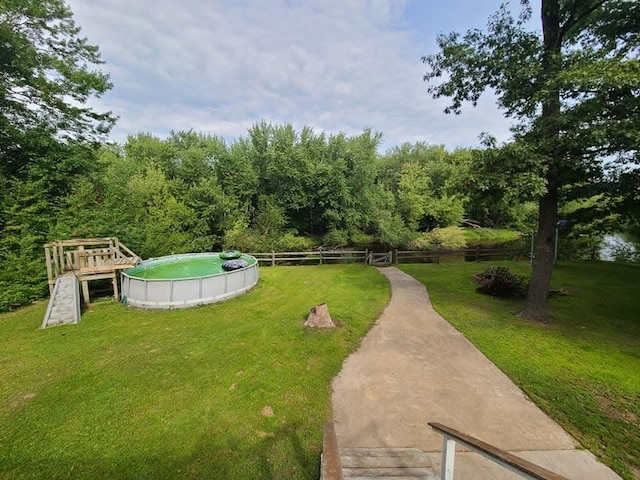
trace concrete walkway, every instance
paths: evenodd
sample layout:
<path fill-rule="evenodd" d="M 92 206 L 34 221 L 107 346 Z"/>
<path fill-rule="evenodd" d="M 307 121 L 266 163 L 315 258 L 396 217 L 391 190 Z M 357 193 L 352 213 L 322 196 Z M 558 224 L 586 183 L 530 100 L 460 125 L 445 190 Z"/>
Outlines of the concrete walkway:
<path fill-rule="evenodd" d="M 578 450 L 572 437 L 538 408 L 493 364 L 460 333 L 434 311 L 424 286 L 395 267 L 379 269 L 389 279 L 392 289 L 392 299 L 380 318 L 362 342 L 360 349 L 347 359 L 340 374 L 333 381 L 333 417 L 340 448 L 383 448 L 416 447 L 430 454 L 435 472 L 439 473 L 442 438 L 426 424 L 430 421 L 439 422 L 469 434 L 575 480 L 616 480 L 621 479 L 586 450 Z M 521 478 L 472 453 L 462 451 L 456 455 L 456 474 L 459 479 L 496 480 Z"/>

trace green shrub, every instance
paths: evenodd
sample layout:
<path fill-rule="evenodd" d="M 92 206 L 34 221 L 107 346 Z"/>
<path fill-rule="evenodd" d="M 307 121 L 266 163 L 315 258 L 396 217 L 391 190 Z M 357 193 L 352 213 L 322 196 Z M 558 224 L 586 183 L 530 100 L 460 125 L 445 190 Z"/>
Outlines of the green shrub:
<path fill-rule="evenodd" d="M 463 233 L 465 238 L 468 243 L 474 245 L 497 245 L 511 244 L 521 239 L 522 235 L 520 232 L 514 230 L 494 228 L 464 228 Z"/>
<path fill-rule="evenodd" d="M 361 232 L 357 231 L 357 232 L 351 234 L 350 239 L 350 246 L 357 249 L 362 249 L 369 248 L 375 243 L 376 239 L 374 235 L 368 234 Z"/>
<path fill-rule="evenodd" d="M 463 228 L 457 227 L 446 227 L 444 228 L 436 228 L 429 232 L 425 232 L 412 242 L 412 248 L 420 250 L 430 250 L 437 247 L 449 249 L 459 249 L 467 247 Z"/>
<path fill-rule="evenodd" d="M 309 238 L 297 236 L 291 233 L 286 233 L 275 241 L 275 246 L 277 250 L 282 251 L 310 251 L 313 247 L 313 240 Z"/>
<path fill-rule="evenodd" d="M 43 258 L 30 258 L 25 255 L 10 254 L 1 259 L 3 267 L 0 271 L 0 311 L 8 311 L 30 303 L 46 295 L 47 291 L 47 277 Z"/>
<path fill-rule="evenodd" d="M 286 251 L 308 251 L 312 249 L 314 241 L 309 238 L 296 236 L 292 233 L 286 233 L 279 235 L 263 235 L 253 229 L 249 229 L 242 225 L 236 225 L 232 229 L 228 230 L 224 238 L 224 249 L 236 249 L 246 253 L 255 252 Z"/>
<path fill-rule="evenodd" d="M 527 292 L 528 284 L 524 277 L 511 273 L 506 267 L 490 267 L 483 272 L 473 275 L 473 279 L 478 285 L 475 291 L 488 295 L 499 297 L 513 297 L 518 298 L 525 297 Z"/>
<path fill-rule="evenodd" d="M 347 231 L 338 229 L 332 229 L 323 236 L 323 242 L 325 246 L 330 247 L 341 247 L 345 246 L 349 244 L 349 235 Z"/>
<path fill-rule="evenodd" d="M 411 245 L 416 235 L 408 228 L 406 226 L 400 217 L 389 212 L 384 212 L 379 215 L 377 222 L 377 234 L 379 241 L 383 246 L 393 248 L 404 248 Z"/>
<path fill-rule="evenodd" d="M 236 249 L 245 252 L 261 251 L 255 247 L 257 247 L 259 242 L 259 237 L 252 232 L 247 226 L 245 219 L 237 220 L 232 227 L 225 232 L 223 243 L 223 249 Z"/>

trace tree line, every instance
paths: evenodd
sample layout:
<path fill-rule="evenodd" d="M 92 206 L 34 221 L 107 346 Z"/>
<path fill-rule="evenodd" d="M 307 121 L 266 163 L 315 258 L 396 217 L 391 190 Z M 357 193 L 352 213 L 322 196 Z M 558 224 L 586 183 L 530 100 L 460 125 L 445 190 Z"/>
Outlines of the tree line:
<path fill-rule="evenodd" d="M 68 195 L 64 197 L 51 231 L 58 237 L 79 236 L 84 237 L 116 235 L 145 257 L 234 247 L 247 251 L 309 248 L 310 242 L 331 247 L 359 244 L 379 244 L 386 247 L 410 247 L 420 234 L 438 227 L 458 225 L 466 218 L 472 218 L 484 225 L 522 229 L 533 224 L 535 213 L 533 204 L 515 201 L 515 186 L 505 184 L 503 192 L 481 190 L 474 179 L 483 157 L 480 150 L 462 149 L 449 152 L 443 147 L 417 143 L 397 146 L 381 156 L 378 152 L 381 135 L 368 130 L 356 135 L 317 133 L 307 127 L 297 131 L 290 125 L 276 125 L 260 122 L 250 128 L 247 135 L 231 142 L 212 136 L 194 132 L 176 132 L 163 139 L 147 134 L 132 135 L 125 144 L 98 148 L 90 168 L 77 175 Z"/>
<path fill-rule="evenodd" d="M 459 246 L 461 233 L 451 230 L 448 237 L 435 235 L 442 228 L 457 226 L 467 220 L 482 226 L 533 232 L 536 220 L 536 196 L 544 187 L 540 176 L 520 163 L 506 160 L 524 154 L 514 145 L 452 150 L 419 142 L 394 147 L 383 154 L 379 153 L 381 134 L 367 130 L 355 135 L 322 133 L 307 127 L 297 130 L 288 124 L 275 125 L 262 121 L 251 127 L 245 136 L 229 142 L 219 137 L 191 131 L 175 132 L 164 138 L 145 133 L 130 136 L 124 144 L 74 144 L 49 151 L 28 167 L 24 176 L 4 177 L 6 187 L 0 192 L 3 209 L 0 248 L 2 264 L 0 299 L 3 310 L 46 294 L 42 244 L 63 238 L 117 236 L 144 259 L 175 253 L 213 251 L 234 247 L 243 251 L 302 250 L 319 247 L 427 248 L 435 242 Z M 591 225 L 595 234 L 610 230 L 617 211 L 613 193 L 599 193 L 566 202 L 568 217 L 581 218 L 574 228 Z M 606 195 L 610 208 L 598 209 Z"/>

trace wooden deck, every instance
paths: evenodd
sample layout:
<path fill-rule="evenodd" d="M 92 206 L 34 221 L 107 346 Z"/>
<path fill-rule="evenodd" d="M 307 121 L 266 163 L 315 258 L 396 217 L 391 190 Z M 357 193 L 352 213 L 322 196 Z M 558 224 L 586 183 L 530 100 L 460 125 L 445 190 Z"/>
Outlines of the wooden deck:
<path fill-rule="evenodd" d="M 44 246 L 46 263 L 50 292 L 52 292 L 57 276 L 68 274 L 75 275 L 81 284 L 84 301 L 85 305 L 90 303 L 88 282 L 93 280 L 112 279 L 114 298 L 119 299 L 117 272 L 134 266 L 140 259 L 136 254 L 123 244 L 115 237 L 107 237 L 103 238 L 79 239 L 65 240 L 49 243 Z"/>

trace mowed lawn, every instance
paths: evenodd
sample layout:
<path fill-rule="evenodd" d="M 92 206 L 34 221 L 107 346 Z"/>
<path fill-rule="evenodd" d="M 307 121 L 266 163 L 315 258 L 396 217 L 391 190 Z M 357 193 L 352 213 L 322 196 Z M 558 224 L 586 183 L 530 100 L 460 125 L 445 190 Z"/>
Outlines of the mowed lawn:
<path fill-rule="evenodd" d="M 222 304 L 172 311 L 141 311 L 105 299 L 91 305 L 78 325 L 38 330 L 46 308 L 46 301 L 0 317 L 0 478 L 83 479 L 109 478 L 114 479 L 318 479 L 323 422 L 330 418 L 330 381 L 390 300 L 388 281 L 372 267 L 349 265 L 337 266 L 262 268 L 260 284 L 246 295 Z M 310 306 L 327 301 L 332 317 L 343 325 L 335 331 L 310 331 L 302 325 Z"/>
<path fill-rule="evenodd" d="M 549 326 L 531 323 L 516 317 L 524 301 L 497 299 L 476 293 L 471 275 L 491 265 L 501 265 L 528 276 L 531 269 L 526 262 L 487 262 L 478 264 L 402 265 L 402 269 L 427 285 L 435 309 L 466 336 L 491 360 L 521 387 L 533 401 L 568 430 L 573 436 L 626 479 L 640 478 L 640 266 L 606 263 L 562 263 L 554 270 L 553 287 L 566 290 L 569 295 L 550 298 L 550 308 L 554 320 Z"/>

